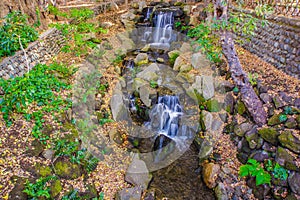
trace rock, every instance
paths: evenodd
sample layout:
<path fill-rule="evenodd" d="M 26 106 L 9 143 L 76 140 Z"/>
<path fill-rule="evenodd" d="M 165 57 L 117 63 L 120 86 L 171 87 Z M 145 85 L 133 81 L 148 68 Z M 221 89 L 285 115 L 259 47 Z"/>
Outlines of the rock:
<path fill-rule="evenodd" d="M 28 150 L 27 151 L 28 154 L 32 156 L 39 156 L 43 151 L 45 147 L 39 140 L 35 139 L 36 140 L 32 141 L 31 145 L 30 145 Z"/>
<path fill-rule="evenodd" d="M 239 136 L 242 137 L 244 136 L 246 132 L 250 131 L 253 127 L 253 124 L 249 123 L 242 123 L 244 124 L 236 125 L 234 128 L 234 133 Z"/>
<path fill-rule="evenodd" d="M 180 50 L 180 52 L 184 53 L 191 52 L 192 48 L 190 44 L 191 43 L 184 42 L 181 47 Z"/>
<path fill-rule="evenodd" d="M 179 55 L 176 59 L 174 63 L 173 68 L 175 71 L 180 71 L 180 69 L 183 65 L 187 65 L 188 63 L 188 62 L 184 56 L 183 55 Z"/>
<path fill-rule="evenodd" d="M 285 127 L 291 129 L 295 129 L 297 126 L 297 121 L 293 118 L 289 118 L 285 123 Z"/>
<path fill-rule="evenodd" d="M 270 103 L 272 100 L 271 96 L 266 93 L 264 93 L 260 94 L 260 96 L 261 100 L 265 103 Z"/>
<path fill-rule="evenodd" d="M 259 130 L 258 131 L 259 135 L 260 134 L 262 138 L 268 142 L 269 142 L 274 145 L 277 145 L 278 141 L 279 132 L 274 128 L 263 128 Z"/>
<path fill-rule="evenodd" d="M 208 188 L 212 189 L 213 188 L 217 185 L 216 179 L 218 178 L 218 175 L 220 171 L 220 166 L 218 164 L 210 163 L 205 163 L 203 167 L 203 178 L 204 182 Z"/>
<path fill-rule="evenodd" d="M 160 70 L 159 69 L 158 65 L 154 63 L 153 63 L 150 65 L 142 71 L 137 74 L 136 77 L 139 78 L 149 81 L 156 81 L 158 79 L 158 75 L 155 73 Z"/>
<path fill-rule="evenodd" d="M 132 2 L 131 7 L 134 9 L 139 9 L 139 5 L 138 2 Z"/>
<path fill-rule="evenodd" d="M 278 138 L 281 145 L 289 149 L 294 152 L 299 154 L 300 152 L 300 139 L 293 135 L 292 131 L 286 130 L 285 132 L 284 130 Z"/>
<path fill-rule="evenodd" d="M 235 106 L 235 109 L 236 113 L 241 114 L 239 115 L 243 115 L 246 111 L 246 108 L 244 103 L 240 100 L 238 100 Z"/>
<path fill-rule="evenodd" d="M 50 194 L 52 199 L 53 197 L 53 200 L 56 196 L 60 195 L 59 194 L 62 190 L 63 189 L 61 184 L 60 180 L 55 180 L 51 183 L 50 188 Z"/>
<path fill-rule="evenodd" d="M 204 130 L 210 130 L 212 126 L 213 118 L 213 117 L 211 113 L 204 110 L 201 112 L 201 117 L 204 124 Z"/>
<path fill-rule="evenodd" d="M 85 41 L 91 40 L 96 38 L 96 34 L 93 32 L 89 32 L 91 33 L 87 33 L 83 34 L 83 36 L 82 40 Z"/>
<path fill-rule="evenodd" d="M 103 22 L 102 24 L 101 22 L 101 27 L 105 28 L 109 28 L 113 26 L 114 24 L 111 22 Z"/>
<path fill-rule="evenodd" d="M 193 15 L 191 16 L 190 17 L 189 25 L 193 26 L 197 26 L 199 23 L 198 17 Z"/>
<path fill-rule="evenodd" d="M 131 164 L 129 166 L 126 173 L 125 178 L 126 181 L 144 190 L 146 190 L 152 178 L 152 175 L 150 174 L 144 161 L 139 159 L 138 156 L 134 156 L 134 157 Z"/>
<path fill-rule="evenodd" d="M 109 137 L 111 142 L 114 142 L 120 145 L 121 144 L 123 143 L 123 139 L 120 133 L 116 128 L 111 128 L 113 129 L 110 129 L 109 133 Z"/>
<path fill-rule="evenodd" d="M 50 149 L 45 149 L 47 150 L 44 150 L 42 154 L 44 158 L 49 159 L 47 160 L 52 160 L 54 156 L 55 151 L 54 153 L 54 151 Z"/>
<path fill-rule="evenodd" d="M 189 64 L 184 64 L 186 65 L 182 65 L 180 68 L 180 72 L 185 73 L 186 73 L 192 70 L 192 66 Z"/>
<path fill-rule="evenodd" d="M 191 59 L 191 63 L 195 70 L 196 69 L 200 69 L 200 70 L 204 68 L 208 68 L 206 67 L 210 66 L 210 62 L 206 57 L 206 56 L 199 52 L 194 54 L 193 54 Z"/>
<path fill-rule="evenodd" d="M 193 82 L 194 84 L 195 78 L 194 74 L 188 73 L 186 73 L 180 72 L 176 77 L 177 80 L 182 83 L 186 83 L 187 82 L 192 84 Z"/>
<path fill-rule="evenodd" d="M 41 177 L 46 177 L 51 175 L 52 173 L 52 171 L 50 167 L 48 166 L 40 165 L 39 163 L 35 165 L 35 170 L 37 175 Z"/>
<path fill-rule="evenodd" d="M 284 102 L 277 96 L 276 95 L 273 99 L 273 102 L 276 108 L 279 109 L 277 108 L 282 108 L 284 106 Z"/>
<path fill-rule="evenodd" d="M 224 108 L 229 114 L 233 114 L 234 110 L 234 100 L 235 102 L 233 95 L 231 93 L 227 93 L 224 100 Z"/>
<path fill-rule="evenodd" d="M 134 63 L 138 66 L 145 64 L 147 64 L 149 62 L 148 57 L 149 56 L 145 53 L 139 53 L 134 60 Z"/>
<path fill-rule="evenodd" d="M 275 159 L 278 164 L 284 167 L 289 170 L 300 171 L 299 166 L 298 168 L 293 157 L 289 152 L 288 150 L 279 146 L 277 149 L 276 155 Z"/>
<path fill-rule="evenodd" d="M 220 86 L 222 90 L 223 89 L 226 91 L 224 92 L 228 92 L 232 91 L 235 86 L 235 85 L 228 81 L 223 81 Z"/>
<path fill-rule="evenodd" d="M 298 108 L 299 110 L 300 108 L 300 98 L 296 98 L 294 101 L 294 106 Z"/>
<path fill-rule="evenodd" d="M 286 119 L 281 117 L 285 115 L 279 114 L 276 115 L 273 115 L 268 121 L 268 125 L 271 126 L 273 126 L 281 124 L 281 123 L 286 121 Z"/>
<path fill-rule="evenodd" d="M 138 4 L 138 8 L 139 12 L 142 12 L 143 9 L 147 7 L 147 3 L 144 1 L 139 1 Z"/>
<path fill-rule="evenodd" d="M 217 200 L 228 200 L 229 198 L 224 184 L 222 183 L 218 183 L 217 187 L 215 189 L 215 193 Z"/>
<path fill-rule="evenodd" d="M 204 98 L 205 99 L 207 100 L 212 98 L 213 97 L 214 97 L 215 90 L 214 87 L 214 78 L 211 76 L 202 76 L 202 94 Z"/>
<path fill-rule="evenodd" d="M 155 90 L 148 85 L 144 85 L 142 86 L 141 86 L 139 90 L 139 94 L 140 98 L 145 105 L 145 106 L 149 107 L 151 106 L 151 102 L 150 95 L 154 95 L 156 92 Z"/>
<path fill-rule="evenodd" d="M 125 13 L 120 16 L 122 24 L 126 27 L 125 28 L 130 30 L 134 28 L 135 26 L 135 22 L 133 20 L 135 19 L 136 15 L 129 11 L 130 12 Z"/>
<path fill-rule="evenodd" d="M 111 98 L 110 105 L 113 117 L 113 118 L 115 121 L 119 121 L 128 120 L 129 116 L 128 110 L 123 101 L 123 95 L 121 94 L 114 94 Z"/>
<path fill-rule="evenodd" d="M 14 176 L 13 177 L 15 184 L 14 188 L 9 192 L 9 198 L 7 199 L 18 200 L 26 200 L 28 199 L 28 195 L 22 191 L 25 189 L 26 180 L 28 180 L 25 178 Z"/>
<path fill-rule="evenodd" d="M 148 85 L 149 83 L 143 79 L 139 78 L 135 78 L 133 81 L 132 87 L 134 91 L 138 92 L 140 87 L 145 86 L 143 85 Z"/>
<path fill-rule="evenodd" d="M 159 57 L 155 60 L 159 63 L 164 63 L 165 62 L 164 58 Z"/>
<path fill-rule="evenodd" d="M 256 187 L 256 182 L 255 177 L 252 177 L 247 180 L 247 185 L 253 189 L 253 192 L 254 196 L 260 200 L 263 200 L 267 198 L 265 198 L 270 192 L 270 186 L 269 186 L 266 184 L 261 185 L 257 186 Z"/>
<path fill-rule="evenodd" d="M 135 187 L 133 188 L 126 188 L 118 192 L 117 197 L 116 199 L 119 200 L 140 200 L 141 198 L 142 193 L 142 189 L 139 187 Z"/>
<path fill-rule="evenodd" d="M 208 139 L 204 139 L 204 140 L 201 145 L 198 156 L 199 157 L 199 161 L 200 163 L 205 159 L 210 156 L 213 151 L 214 147 L 215 146 L 211 143 L 213 142 Z"/>
<path fill-rule="evenodd" d="M 300 195 L 300 173 L 295 172 L 291 172 L 288 178 L 288 182 L 290 187 L 293 192 L 299 195 Z"/>
<path fill-rule="evenodd" d="M 73 163 L 69 162 L 71 161 L 61 159 L 57 159 L 54 164 L 54 170 L 56 175 L 62 178 L 69 180 L 71 179 L 72 180 L 78 178 L 82 175 L 82 173 L 80 165 Z"/>
<path fill-rule="evenodd" d="M 213 99 L 209 99 L 206 103 L 207 109 L 209 112 L 217 112 L 221 111 L 222 106 L 221 105 L 217 100 Z"/>
<path fill-rule="evenodd" d="M 251 158 L 256 160 L 260 162 L 265 162 L 263 161 L 270 158 L 268 152 L 264 151 L 258 151 L 249 156 L 251 157 Z"/>

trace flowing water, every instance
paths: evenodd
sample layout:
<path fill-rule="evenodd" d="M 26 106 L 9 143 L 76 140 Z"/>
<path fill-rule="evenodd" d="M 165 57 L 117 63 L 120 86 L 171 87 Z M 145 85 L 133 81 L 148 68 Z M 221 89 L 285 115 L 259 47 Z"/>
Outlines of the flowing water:
<path fill-rule="evenodd" d="M 144 124 L 145 127 L 155 133 L 152 141 L 153 163 L 166 163 L 165 167 L 153 172 L 153 179 L 149 186 L 149 190 L 155 190 L 156 199 L 165 199 L 207 200 L 214 199 L 213 191 L 207 188 L 203 182 L 201 176 L 201 168 L 199 168 L 198 150 L 191 142 L 196 131 L 195 129 L 190 127 L 187 122 L 183 122 L 183 118 L 186 117 L 185 108 L 181 104 L 179 96 L 175 95 L 164 95 L 158 97 L 156 105 L 153 106 L 149 114 L 150 120 Z M 154 27 L 143 27 L 143 32 L 139 42 L 146 44 L 150 44 L 152 50 L 156 48 L 161 49 L 169 49 L 171 43 L 176 40 L 176 34 L 174 30 L 174 22 L 175 17 L 172 10 L 157 10 L 152 14 L 153 8 L 148 8 L 145 13 L 144 21 L 149 21 L 153 15 L 153 23 Z M 131 112 L 136 112 L 135 98 L 131 95 L 129 99 L 130 108 Z M 175 151 L 182 151 L 182 155 L 173 160 L 168 157 L 169 154 L 174 154 Z M 127 66 L 134 67 L 134 64 L 127 62 Z M 147 167 L 151 170 L 151 165 Z M 173 76 L 168 78 L 173 79 Z M 167 163 L 168 160 L 172 162 Z M 144 151 L 140 149 L 142 153 Z"/>

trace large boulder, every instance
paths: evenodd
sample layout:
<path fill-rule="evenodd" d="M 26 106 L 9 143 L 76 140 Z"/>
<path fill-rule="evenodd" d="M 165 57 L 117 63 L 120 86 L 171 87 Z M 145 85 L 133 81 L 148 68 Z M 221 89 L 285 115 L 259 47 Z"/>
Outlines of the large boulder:
<path fill-rule="evenodd" d="M 211 76 L 196 76 L 195 78 L 195 82 L 192 86 L 192 89 L 194 89 L 199 93 L 197 94 L 201 94 L 205 100 L 212 99 L 210 98 L 214 97 L 215 92 L 214 83 L 214 78 Z"/>

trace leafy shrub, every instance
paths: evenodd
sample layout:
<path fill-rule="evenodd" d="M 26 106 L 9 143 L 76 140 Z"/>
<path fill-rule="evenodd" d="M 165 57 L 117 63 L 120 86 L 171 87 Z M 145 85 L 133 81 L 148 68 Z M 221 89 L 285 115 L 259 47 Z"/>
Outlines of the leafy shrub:
<path fill-rule="evenodd" d="M 260 163 L 253 159 L 249 159 L 247 162 L 247 164 L 241 166 L 240 168 L 239 175 L 242 177 L 251 176 L 256 178 L 256 184 L 257 186 L 263 184 L 270 184 L 271 178 L 270 174 L 264 170 L 264 168 L 260 166 Z"/>
<path fill-rule="evenodd" d="M 50 189 L 47 185 L 48 182 L 52 180 L 54 180 L 57 178 L 54 176 L 50 176 L 46 177 L 43 177 L 36 180 L 35 183 L 30 183 L 27 179 L 25 186 L 25 190 L 22 191 L 27 194 L 30 200 L 37 200 L 43 197 L 46 199 L 50 199 Z"/>
<path fill-rule="evenodd" d="M 13 121 L 12 116 L 11 118 L 13 112 L 23 114 L 25 119 L 28 120 L 34 119 L 35 125 L 32 130 L 33 136 L 42 140 L 48 139 L 41 132 L 41 130 L 45 121 L 43 117 L 45 113 L 61 112 L 67 109 L 71 106 L 71 102 L 64 99 L 55 93 L 72 87 L 62 79 L 68 77 L 74 73 L 74 69 L 58 64 L 53 64 L 51 65 L 37 65 L 28 73 L 22 76 L 7 80 L 0 79 L 0 84 L 4 92 L 4 94 L 0 102 L 0 107 L 2 114 L 7 126 L 11 125 Z M 37 104 L 38 110 L 33 112 L 29 110 L 29 104 Z"/>
<path fill-rule="evenodd" d="M 274 163 L 270 160 L 268 160 L 266 166 L 267 171 L 271 172 L 273 174 L 274 178 L 276 178 L 282 180 L 287 180 L 288 176 L 288 170 L 281 166 L 277 163 L 273 164 Z"/>
<path fill-rule="evenodd" d="M 54 14 L 54 15 L 63 17 L 67 19 L 71 20 L 72 23 L 68 24 L 63 24 L 57 23 L 50 25 L 50 26 L 62 31 L 66 38 L 71 38 L 74 42 L 76 46 L 72 46 L 66 45 L 62 50 L 65 52 L 74 52 L 77 56 L 82 55 L 86 55 L 88 48 L 95 48 L 97 43 L 99 43 L 98 39 L 94 40 L 93 39 L 89 40 L 85 39 L 87 33 L 106 33 L 107 30 L 97 26 L 95 22 L 86 21 L 93 17 L 94 13 L 91 9 L 73 9 L 68 13 L 59 11 L 56 7 L 51 6 L 49 9 L 50 13 Z"/>
<path fill-rule="evenodd" d="M 171 57 L 169 59 L 170 65 L 173 66 L 175 62 L 175 61 L 179 55 L 179 53 L 173 53 Z"/>
<path fill-rule="evenodd" d="M 29 43 L 34 41 L 38 39 L 38 34 L 36 30 L 27 24 L 27 16 L 18 11 L 14 11 L 10 13 L 4 18 L 4 22 L 3 24 L 0 28 L 0 57 L 8 56 L 12 55 L 17 51 L 21 49 L 21 45 L 19 44 L 22 44 L 23 48 L 26 48 L 28 44 Z"/>

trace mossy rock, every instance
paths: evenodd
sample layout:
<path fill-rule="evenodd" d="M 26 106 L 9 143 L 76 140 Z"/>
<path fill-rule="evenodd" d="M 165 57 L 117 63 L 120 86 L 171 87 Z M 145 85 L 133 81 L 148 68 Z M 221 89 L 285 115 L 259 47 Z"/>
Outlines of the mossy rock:
<path fill-rule="evenodd" d="M 52 170 L 49 166 L 45 166 L 38 163 L 38 165 L 37 163 L 35 167 L 36 173 L 37 175 L 41 177 L 46 177 L 52 175 Z"/>
<path fill-rule="evenodd" d="M 300 169 L 299 166 L 298 168 L 293 157 L 288 151 L 287 149 L 280 147 L 277 148 L 276 157 L 276 161 L 282 166 L 289 170 L 298 171 L 299 173 Z"/>
<path fill-rule="evenodd" d="M 86 191 L 84 192 L 80 192 L 79 195 L 81 198 L 82 199 L 92 199 L 97 197 L 98 195 L 98 193 L 96 188 L 94 184 L 90 185 L 92 184 L 90 184 L 86 186 Z"/>
<path fill-rule="evenodd" d="M 61 192 L 63 188 L 62 189 L 61 181 L 59 180 L 55 180 L 51 183 L 50 190 L 50 194 L 52 198 L 54 198 Z"/>
<path fill-rule="evenodd" d="M 297 124 L 298 124 L 298 128 L 300 128 L 300 116 L 299 114 L 296 118 Z"/>
<path fill-rule="evenodd" d="M 279 141 L 281 144 L 283 146 L 289 149 L 294 152 L 299 154 L 300 152 L 300 141 L 297 137 L 292 134 L 292 131 L 287 130 L 283 132 L 282 132 L 280 136 L 279 137 Z"/>
<path fill-rule="evenodd" d="M 246 111 L 246 108 L 244 103 L 240 100 L 238 101 L 237 102 L 235 106 L 236 113 L 241 114 L 239 115 L 243 115 Z"/>
<path fill-rule="evenodd" d="M 269 119 L 268 124 L 269 126 L 273 126 L 278 125 L 286 121 L 287 119 L 286 115 L 280 114 L 276 114 L 278 115 L 274 115 Z"/>
<path fill-rule="evenodd" d="M 297 121 L 293 118 L 289 118 L 285 123 L 285 127 L 290 129 L 294 129 L 297 128 Z"/>
<path fill-rule="evenodd" d="M 274 128 L 263 128 L 259 130 L 258 131 L 259 135 L 260 134 L 262 138 L 268 142 L 269 142 L 274 145 L 277 145 L 278 144 L 278 140 L 279 132 Z"/>
<path fill-rule="evenodd" d="M 70 180 L 75 179 L 79 177 L 83 174 L 82 171 L 81 167 L 80 165 L 75 163 L 71 163 L 70 161 L 65 158 L 63 159 L 58 159 L 54 164 L 54 170 L 56 175 L 62 178 Z"/>
<path fill-rule="evenodd" d="M 14 183 L 15 184 L 13 189 L 9 192 L 9 198 L 7 199 L 18 200 L 26 200 L 28 199 L 28 195 L 22 191 L 25 189 L 26 180 L 28 179 L 22 177 L 14 176 L 11 179 L 12 183 Z M 30 182 L 34 180 L 29 180 Z"/>
<path fill-rule="evenodd" d="M 207 110 L 210 112 L 217 112 L 221 111 L 222 106 L 221 105 L 218 101 L 214 99 L 211 99 L 207 101 L 206 104 Z"/>
<path fill-rule="evenodd" d="M 63 124 L 61 131 L 62 130 L 64 132 L 69 132 L 72 134 L 68 134 L 63 138 L 71 141 L 75 141 L 75 139 L 79 137 L 79 133 L 75 126 L 76 125 L 74 125 L 71 123 L 67 123 Z"/>

